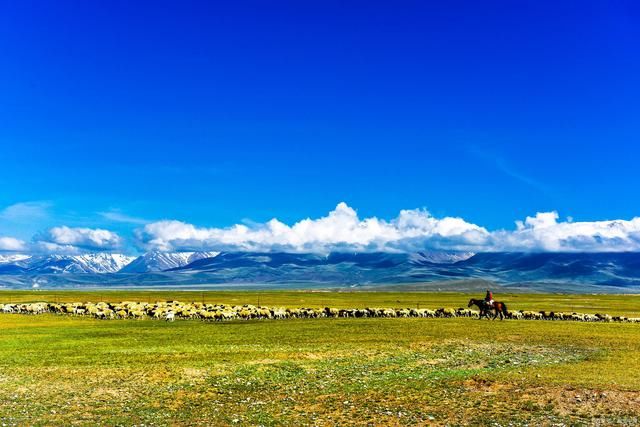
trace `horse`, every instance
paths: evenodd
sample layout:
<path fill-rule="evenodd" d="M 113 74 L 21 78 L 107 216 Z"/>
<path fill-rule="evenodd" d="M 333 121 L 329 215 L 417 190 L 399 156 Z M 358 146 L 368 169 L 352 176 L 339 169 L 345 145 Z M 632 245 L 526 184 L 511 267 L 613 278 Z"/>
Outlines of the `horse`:
<path fill-rule="evenodd" d="M 489 318 L 488 313 L 490 310 L 490 308 L 485 300 L 471 298 L 468 304 L 469 308 L 473 306 L 474 305 L 478 307 L 480 311 L 479 317 L 481 320 L 484 316 L 485 317 Z"/>
<path fill-rule="evenodd" d="M 502 302 L 496 301 L 493 302 L 493 307 L 490 307 L 485 300 L 471 298 L 468 304 L 468 307 L 475 305 L 479 308 L 480 312 L 480 320 L 484 317 L 489 318 L 489 313 L 493 308 L 494 312 L 494 315 L 492 319 L 495 320 L 499 315 L 501 321 L 506 317 L 508 317 L 508 313 L 506 304 Z"/>

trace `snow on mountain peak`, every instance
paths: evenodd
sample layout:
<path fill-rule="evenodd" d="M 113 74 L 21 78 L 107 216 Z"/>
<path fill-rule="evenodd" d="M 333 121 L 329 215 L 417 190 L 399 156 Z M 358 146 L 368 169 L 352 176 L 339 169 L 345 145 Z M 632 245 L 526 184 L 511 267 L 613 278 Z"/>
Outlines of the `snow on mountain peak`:
<path fill-rule="evenodd" d="M 135 259 L 120 271 L 124 273 L 133 273 L 156 272 L 184 266 L 200 259 L 216 257 L 220 252 L 169 252 L 151 251 Z"/>
<path fill-rule="evenodd" d="M 20 261 L 24 261 L 32 257 L 30 255 L 20 254 L 18 254 L 10 253 L 12 254 L 4 254 L 0 253 L 0 264 L 13 263 L 15 263 Z"/>
<path fill-rule="evenodd" d="M 100 253 L 88 253 L 90 254 L 77 255 L 72 257 L 73 260 L 80 265 L 83 270 L 94 273 L 114 273 L 119 271 L 135 259 L 135 257 L 123 255 L 124 254 Z"/>
<path fill-rule="evenodd" d="M 420 252 L 411 254 L 409 258 L 410 262 L 417 264 L 427 263 L 436 264 L 451 264 L 469 259 L 476 254 L 472 252 Z"/>
<path fill-rule="evenodd" d="M 121 254 L 103 253 L 89 253 L 78 255 L 62 255 L 36 256 L 29 259 L 26 266 L 29 272 L 38 273 L 114 273 L 120 270 L 135 258 Z"/>

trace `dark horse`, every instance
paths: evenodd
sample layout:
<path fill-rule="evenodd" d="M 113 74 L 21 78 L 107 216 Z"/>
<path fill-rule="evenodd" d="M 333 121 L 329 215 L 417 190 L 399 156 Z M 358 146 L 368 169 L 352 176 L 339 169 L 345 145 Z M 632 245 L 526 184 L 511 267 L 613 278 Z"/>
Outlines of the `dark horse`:
<path fill-rule="evenodd" d="M 505 303 L 494 300 L 493 307 L 490 307 L 486 301 L 481 299 L 475 299 L 471 298 L 468 304 L 468 307 L 475 305 L 479 308 L 480 312 L 480 320 L 484 317 L 489 318 L 489 314 L 492 309 L 494 310 L 493 320 L 500 316 L 500 320 L 502 320 L 506 317 L 508 317 L 508 313 L 507 308 Z"/>

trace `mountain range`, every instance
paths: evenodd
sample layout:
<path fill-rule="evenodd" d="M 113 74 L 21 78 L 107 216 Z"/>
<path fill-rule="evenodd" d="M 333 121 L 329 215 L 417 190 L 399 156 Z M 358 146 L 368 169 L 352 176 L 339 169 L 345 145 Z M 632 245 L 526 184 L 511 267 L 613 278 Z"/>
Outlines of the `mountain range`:
<path fill-rule="evenodd" d="M 335 253 L 323 254 L 228 252 L 149 252 L 137 257 L 106 253 L 71 255 L 32 256 L 13 254 L 0 254 L 0 286 L 15 288 L 28 287 L 58 287 L 113 286 L 124 287 L 189 286 L 194 287 L 260 285 L 264 287 L 375 287 L 411 285 L 437 283 L 439 288 L 474 281 L 480 283 L 487 281 L 497 285 L 532 290 L 544 290 L 598 292 L 640 292 L 640 253 L 484 253 L 450 252 L 390 253 Z"/>
<path fill-rule="evenodd" d="M 164 252 L 152 251 L 136 257 L 115 253 L 92 253 L 77 255 L 60 255 L 32 256 L 20 254 L 0 254 L 0 274 L 24 274 L 28 275 L 74 273 L 78 274 L 87 273 L 101 274 L 106 273 L 144 273 L 162 271 L 186 265 L 202 258 L 215 257 L 219 252 Z"/>

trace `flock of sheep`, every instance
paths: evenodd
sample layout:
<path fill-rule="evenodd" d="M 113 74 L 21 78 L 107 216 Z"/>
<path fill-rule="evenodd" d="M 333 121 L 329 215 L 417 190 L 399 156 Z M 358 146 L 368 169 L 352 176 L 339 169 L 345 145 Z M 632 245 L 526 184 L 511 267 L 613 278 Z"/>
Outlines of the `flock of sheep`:
<path fill-rule="evenodd" d="M 172 301 L 151 303 L 126 301 L 118 303 L 99 302 L 71 303 L 49 303 L 43 302 L 15 304 L 0 304 L 0 312 L 5 313 L 36 314 L 50 313 L 80 316 L 89 316 L 100 319 L 138 319 L 149 318 L 170 321 L 177 319 L 196 319 L 212 321 L 263 319 L 312 318 L 363 318 L 367 317 L 384 318 L 410 317 L 423 318 L 447 318 L 462 317 L 479 318 L 479 312 L 465 308 L 440 308 L 436 310 L 413 308 L 360 308 L 356 309 L 316 308 L 279 308 L 248 305 L 234 306 L 221 304 L 187 303 Z M 533 320 L 563 320 L 589 322 L 623 322 L 640 323 L 640 318 L 631 318 L 620 316 L 611 316 L 607 314 L 592 314 L 553 312 L 515 311 L 508 314 L 507 318 Z"/>

